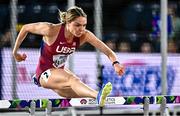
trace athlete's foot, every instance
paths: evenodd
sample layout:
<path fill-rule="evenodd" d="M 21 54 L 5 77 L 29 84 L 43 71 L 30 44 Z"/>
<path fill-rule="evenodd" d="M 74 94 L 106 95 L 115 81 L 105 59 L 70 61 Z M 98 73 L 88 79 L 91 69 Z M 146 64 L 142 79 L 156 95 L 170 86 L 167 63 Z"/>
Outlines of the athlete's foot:
<path fill-rule="evenodd" d="M 105 105 L 106 97 L 111 93 L 112 89 L 112 85 L 109 81 L 107 84 L 103 85 L 101 89 L 98 93 L 97 97 L 97 101 L 99 105 L 99 106 L 103 107 Z"/>

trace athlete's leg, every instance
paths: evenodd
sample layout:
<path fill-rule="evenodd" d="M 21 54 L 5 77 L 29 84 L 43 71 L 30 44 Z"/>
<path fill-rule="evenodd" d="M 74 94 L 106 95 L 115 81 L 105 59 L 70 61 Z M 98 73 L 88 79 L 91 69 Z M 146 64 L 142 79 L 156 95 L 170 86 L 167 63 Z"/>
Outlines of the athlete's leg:
<path fill-rule="evenodd" d="M 62 97 L 71 98 L 78 98 L 82 97 L 78 95 L 71 89 L 61 90 L 58 89 L 54 90 L 56 93 Z M 68 94 L 71 93 L 70 95 Z"/>
<path fill-rule="evenodd" d="M 106 97 L 111 93 L 112 89 L 112 85 L 109 81 L 108 83 L 103 84 L 103 86 L 99 92 L 98 91 L 98 96 L 97 93 L 95 97 L 97 98 L 97 101 L 100 106 L 104 106 L 105 105 Z M 80 89 L 74 84 L 72 84 L 76 86 L 72 88 Z M 67 69 L 67 71 L 73 75 L 73 73 Z"/>
<path fill-rule="evenodd" d="M 57 92 L 60 96 L 65 97 L 71 98 L 80 97 L 85 97 L 96 98 L 97 96 L 97 91 L 94 90 L 89 87 L 80 81 L 78 77 L 73 74 L 73 73 L 68 70 L 64 69 L 50 69 L 49 72 L 45 72 L 50 74 L 44 74 L 45 78 L 40 78 L 40 83 L 42 87 L 51 89 Z M 42 75 L 43 77 L 43 74 Z"/>

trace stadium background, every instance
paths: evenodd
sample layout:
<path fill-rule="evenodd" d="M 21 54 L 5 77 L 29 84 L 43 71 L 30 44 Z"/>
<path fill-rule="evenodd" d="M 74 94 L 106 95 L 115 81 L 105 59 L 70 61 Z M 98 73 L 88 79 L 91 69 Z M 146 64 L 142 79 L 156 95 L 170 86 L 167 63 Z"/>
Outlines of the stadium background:
<path fill-rule="evenodd" d="M 121 96 L 119 95 L 127 96 L 132 95 L 136 96 L 141 95 L 161 95 L 161 66 L 160 43 L 160 0 L 112 0 L 103 0 L 102 3 L 102 28 L 102 40 L 113 50 L 117 53 L 120 62 L 126 66 L 126 72 L 121 79 L 116 75 L 108 59 L 102 53 L 100 55 L 101 72 L 99 76 L 98 70 L 99 71 L 97 59 L 97 52 L 91 45 L 87 44 L 81 47 L 67 62 L 67 67 L 73 67 L 72 69 L 81 79 L 85 83 L 97 90 L 100 82 L 109 81 L 113 82 L 113 91 L 111 96 Z M 1 90 L 0 99 L 17 99 L 15 98 L 23 99 L 46 98 L 59 98 L 56 94 L 51 91 L 40 88 L 33 84 L 32 83 L 31 78 L 35 71 L 36 65 L 38 61 L 40 42 L 41 44 L 41 36 L 29 34 L 22 45 L 20 51 L 27 53 L 27 61 L 19 63 L 15 63 L 12 57 L 12 46 L 10 25 L 11 25 L 10 1 L 2 0 L 0 2 L 0 49 L 1 51 L 0 56 L 1 74 L 0 78 L 1 82 L 0 86 Z M 180 75 L 180 54 L 180 0 L 168 0 L 168 39 L 167 82 L 167 95 L 179 95 L 180 89 L 179 81 Z M 42 21 L 55 23 L 59 23 L 58 14 L 58 9 L 63 11 L 67 9 L 67 0 L 18 0 L 17 9 L 17 20 L 16 31 L 18 33 L 22 26 L 27 23 L 38 22 Z M 76 0 L 75 5 L 82 7 L 88 16 L 88 21 L 87 28 L 93 32 L 95 31 L 94 10 L 95 8 L 93 0 Z"/>

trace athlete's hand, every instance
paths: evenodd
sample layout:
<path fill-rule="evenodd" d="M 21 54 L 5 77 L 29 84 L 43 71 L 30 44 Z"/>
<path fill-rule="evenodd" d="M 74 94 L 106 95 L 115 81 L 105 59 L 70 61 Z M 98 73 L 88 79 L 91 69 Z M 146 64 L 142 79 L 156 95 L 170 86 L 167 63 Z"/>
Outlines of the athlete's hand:
<path fill-rule="evenodd" d="M 13 53 L 13 55 L 16 61 L 18 62 L 25 61 L 25 60 L 27 57 L 27 55 L 25 53 L 21 54 L 17 53 Z"/>
<path fill-rule="evenodd" d="M 122 76 L 124 74 L 125 70 L 124 66 L 118 63 L 116 63 L 115 65 L 114 63 L 114 68 L 116 72 L 119 76 Z"/>

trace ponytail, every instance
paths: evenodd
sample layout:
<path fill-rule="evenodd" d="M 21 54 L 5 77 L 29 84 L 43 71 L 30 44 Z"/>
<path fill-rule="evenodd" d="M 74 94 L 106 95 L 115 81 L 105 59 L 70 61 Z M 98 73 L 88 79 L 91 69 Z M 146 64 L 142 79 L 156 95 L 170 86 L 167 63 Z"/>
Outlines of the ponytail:
<path fill-rule="evenodd" d="M 59 10 L 60 22 L 64 24 L 66 23 L 66 14 L 68 13 L 64 12 L 63 12 Z"/>

